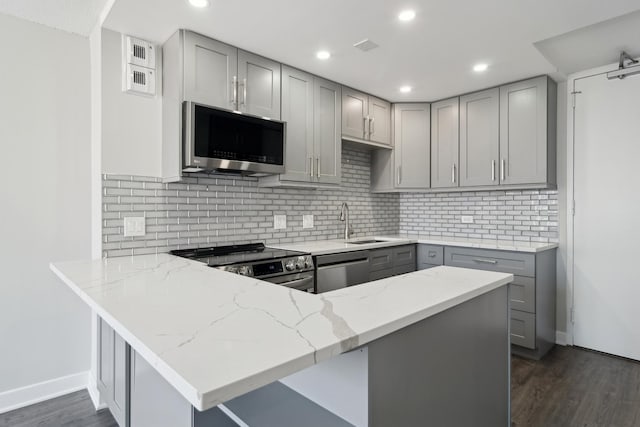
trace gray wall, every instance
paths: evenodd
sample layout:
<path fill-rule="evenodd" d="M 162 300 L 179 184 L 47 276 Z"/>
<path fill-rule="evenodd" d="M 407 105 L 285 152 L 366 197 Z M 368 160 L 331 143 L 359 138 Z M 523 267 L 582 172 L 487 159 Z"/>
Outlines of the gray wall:
<path fill-rule="evenodd" d="M 86 305 L 49 270 L 49 262 L 90 258 L 90 173 L 90 119 L 89 44 L 86 38 L 0 14 L 0 51 L 3 55 L 0 70 L 0 139 L 3 151 L 0 161 L 0 194 L 2 198 L 2 218 L 0 222 L 2 278 L 0 282 L 0 333 L 2 349 L 0 353 L 0 412 L 7 406 L 16 405 L 52 392 L 86 384 L 86 373 L 90 365 L 90 313 Z M 12 390 L 77 374 L 73 379 L 11 393 Z"/>
<path fill-rule="evenodd" d="M 279 189 L 259 188 L 257 178 L 222 175 L 193 174 L 179 183 L 164 184 L 153 178 L 108 175 L 104 177 L 103 248 L 104 256 L 114 256 L 163 252 L 174 248 L 239 243 L 260 240 L 269 244 L 317 239 L 341 238 L 343 223 L 338 220 L 342 201 L 347 201 L 350 206 L 351 221 L 357 236 L 376 234 L 397 234 L 399 226 L 399 194 L 370 194 L 370 152 L 349 148 L 342 148 L 342 187 L 333 190 Z M 148 233 L 143 237 L 123 237 L 123 217 L 145 215 Z M 275 214 L 287 214 L 287 230 L 273 230 L 273 218 Z M 314 214 L 314 229 L 302 229 L 302 214 Z"/>

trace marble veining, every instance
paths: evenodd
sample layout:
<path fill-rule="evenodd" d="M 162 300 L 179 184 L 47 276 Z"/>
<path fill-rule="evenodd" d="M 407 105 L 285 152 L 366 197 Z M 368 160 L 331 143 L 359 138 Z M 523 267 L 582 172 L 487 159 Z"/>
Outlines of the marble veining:
<path fill-rule="evenodd" d="M 108 258 L 100 260 L 52 263 L 51 269 L 198 410 L 205 410 L 247 392 L 398 330 L 510 282 L 513 277 L 508 274 L 444 267 L 420 271 L 318 295 L 305 293 L 278 285 L 220 271 L 200 263 L 166 254 Z"/>

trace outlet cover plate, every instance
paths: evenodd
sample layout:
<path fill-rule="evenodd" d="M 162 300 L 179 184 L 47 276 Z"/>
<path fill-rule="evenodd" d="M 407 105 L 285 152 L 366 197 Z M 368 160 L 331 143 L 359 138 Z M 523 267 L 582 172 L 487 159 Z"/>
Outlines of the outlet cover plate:
<path fill-rule="evenodd" d="M 472 216 L 461 216 L 461 222 L 466 224 L 470 224 L 474 223 L 474 217 Z"/>
<path fill-rule="evenodd" d="M 124 217 L 124 237 L 130 237 L 145 236 L 145 217 Z"/>
<path fill-rule="evenodd" d="M 312 214 L 310 215 L 303 215 L 303 229 L 309 229 L 314 227 L 314 215 Z"/>
<path fill-rule="evenodd" d="M 278 230 L 282 229 L 286 229 L 286 215 L 274 215 L 274 229 Z"/>

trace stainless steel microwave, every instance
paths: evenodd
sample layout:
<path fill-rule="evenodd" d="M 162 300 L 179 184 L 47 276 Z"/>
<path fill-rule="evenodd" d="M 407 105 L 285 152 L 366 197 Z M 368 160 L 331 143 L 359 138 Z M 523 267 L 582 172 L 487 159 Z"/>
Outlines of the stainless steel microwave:
<path fill-rule="evenodd" d="M 183 171 L 188 172 L 207 170 L 219 170 L 247 174 L 276 174 L 285 172 L 285 122 L 257 117 L 211 107 L 193 102 L 185 101 L 183 105 Z"/>

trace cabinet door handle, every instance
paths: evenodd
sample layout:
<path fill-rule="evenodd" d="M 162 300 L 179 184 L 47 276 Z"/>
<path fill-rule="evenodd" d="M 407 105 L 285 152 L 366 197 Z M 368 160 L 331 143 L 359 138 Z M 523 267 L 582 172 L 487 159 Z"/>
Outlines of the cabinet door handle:
<path fill-rule="evenodd" d="M 397 171 L 397 184 L 400 185 L 402 181 L 402 171 L 401 166 L 398 166 Z"/>
<path fill-rule="evenodd" d="M 231 86 L 232 84 L 232 97 L 231 102 L 234 106 L 234 108 L 237 103 L 237 76 L 234 75 L 232 79 Z"/>
<path fill-rule="evenodd" d="M 428 253 L 428 257 L 432 258 L 436 257 L 437 253 L 434 251 L 429 251 Z"/>
<path fill-rule="evenodd" d="M 497 260 L 486 259 L 478 258 L 474 258 L 473 261 L 475 262 L 494 265 L 498 263 Z"/>
<path fill-rule="evenodd" d="M 369 135 L 371 136 L 375 131 L 374 118 L 369 118 Z"/>
<path fill-rule="evenodd" d="M 309 171 L 310 177 L 313 177 L 314 173 L 313 166 L 313 157 L 309 157 Z"/>
<path fill-rule="evenodd" d="M 242 105 L 246 105 L 247 97 L 247 79 L 245 78 L 244 77 L 242 85 L 243 87 L 243 98 Z"/>
<path fill-rule="evenodd" d="M 495 160 L 492 160 L 491 171 L 492 181 L 495 181 L 496 177 L 495 162 Z"/>
<path fill-rule="evenodd" d="M 367 128 L 368 116 L 364 117 L 363 118 L 363 139 L 367 139 Z"/>
<path fill-rule="evenodd" d="M 316 160 L 316 174 L 317 178 L 320 178 L 320 157 L 317 157 Z"/>
<path fill-rule="evenodd" d="M 452 166 L 452 183 L 455 183 L 456 181 L 456 167 L 455 162 Z"/>
<path fill-rule="evenodd" d="M 505 160 L 506 159 L 502 158 L 501 163 L 501 181 L 505 181 L 505 167 L 506 165 Z"/>

